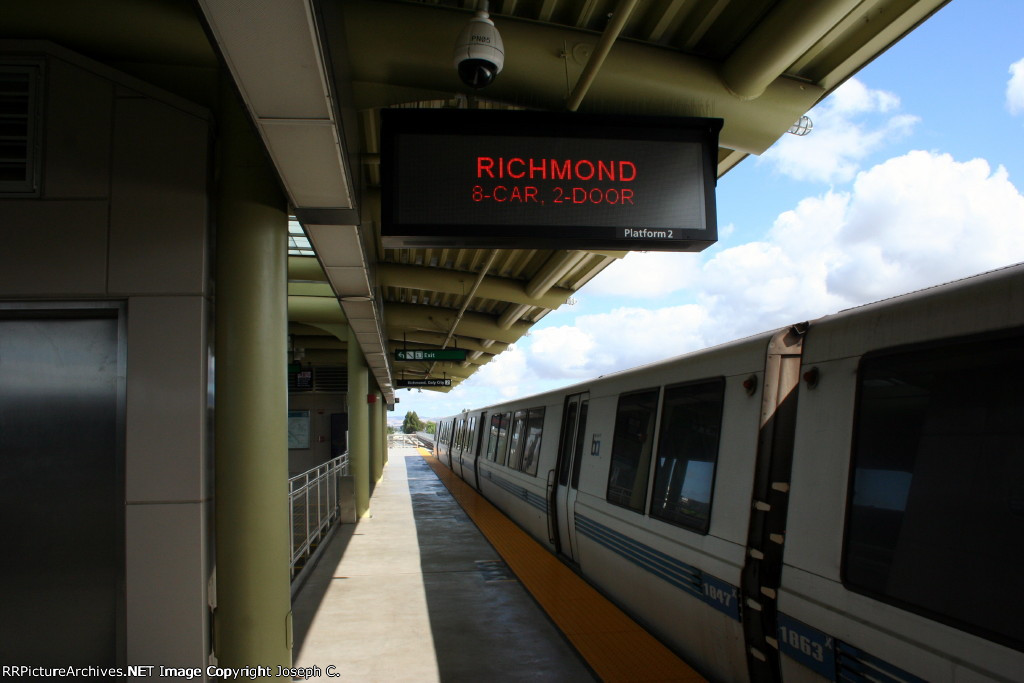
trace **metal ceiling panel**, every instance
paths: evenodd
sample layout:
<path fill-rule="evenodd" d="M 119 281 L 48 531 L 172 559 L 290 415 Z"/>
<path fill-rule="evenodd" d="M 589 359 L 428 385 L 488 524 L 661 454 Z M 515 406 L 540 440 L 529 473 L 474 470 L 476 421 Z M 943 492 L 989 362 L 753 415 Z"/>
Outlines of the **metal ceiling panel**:
<path fill-rule="evenodd" d="M 290 199 L 295 206 L 306 208 L 350 208 L 355 205 L 347 183 L 348 174 L 341 157 L 336 128 L 333 122 L 328 119 L 269 119 L 264 117 L 257 119 L 257 125 L 261 130 L 268 149 L 274 161 Z"/>
<path fill-rule="evenodd" d="M 330 120 L 329 100 L 324 97 L 326 78 L 320 51 L 310 38 L 312 25 L 307 4 L 303 2 L 281 2 L 277 0 L 199 0 L 200 4 L 224 58 L 250 110 L 257 118 L 314 119 Z"/>

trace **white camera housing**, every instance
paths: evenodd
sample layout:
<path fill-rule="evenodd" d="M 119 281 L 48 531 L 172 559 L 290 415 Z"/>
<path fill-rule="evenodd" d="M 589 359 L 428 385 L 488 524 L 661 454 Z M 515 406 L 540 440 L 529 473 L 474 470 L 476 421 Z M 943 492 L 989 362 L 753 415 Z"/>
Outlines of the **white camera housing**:
<path fill-rule="evenodd" d="M 479 89 L 491 84 L 502 69 L 504 61 L 504 48 L 500 34 L 486 11 L 477 11 L 459 35 L 454 52 L 454 63 L 463 82 L 472 88 Z"/>

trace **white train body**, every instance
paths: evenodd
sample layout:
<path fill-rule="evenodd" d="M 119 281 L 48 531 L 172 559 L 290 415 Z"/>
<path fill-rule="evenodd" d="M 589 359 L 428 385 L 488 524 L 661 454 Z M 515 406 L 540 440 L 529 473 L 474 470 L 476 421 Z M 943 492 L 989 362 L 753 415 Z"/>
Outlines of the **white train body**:
<path fill-rule="evenodd" d="M 1024 266 L 1016 266 L 554 391 L 452 416 L 439 423 L 436 450 L 443 462 L 712 680 L 1024 681 Z"/>

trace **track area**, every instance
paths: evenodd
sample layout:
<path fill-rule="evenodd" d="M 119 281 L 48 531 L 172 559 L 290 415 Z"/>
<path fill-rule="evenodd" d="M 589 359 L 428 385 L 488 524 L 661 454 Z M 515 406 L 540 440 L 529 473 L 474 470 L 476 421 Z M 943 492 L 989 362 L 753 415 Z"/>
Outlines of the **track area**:
<path fill-rule="evenodd" d="M 515 574 L 599 677 L 604 681 L 705 681 L 701 676 L 523 531 L 492 505 L 440 463 L 422 447 L 420 453 L 454 497 Z"/>

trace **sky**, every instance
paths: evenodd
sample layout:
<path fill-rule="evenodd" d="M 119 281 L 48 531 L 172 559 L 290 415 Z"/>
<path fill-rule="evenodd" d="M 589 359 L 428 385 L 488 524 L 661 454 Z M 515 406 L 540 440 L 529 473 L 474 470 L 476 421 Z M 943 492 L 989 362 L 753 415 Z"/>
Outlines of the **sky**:
<path fill-rule="evenodd" d="M 704 348 L 840 310 L 1024 261 L 1024 0 L 954 0 L 808 112 L 815 126 L 807 137 L 786 135 L 760 157 L 750 156 L 717 182 L 718 243 L 699 253 L 635 252 L 612 264 L 574 295 L 575 302 L 545 316 L 526 336 L 448 393 L 399 389 L 393 419 L 414 410 L 421 419 L 433 419 L 581 382 L 590 378 Z"/>

